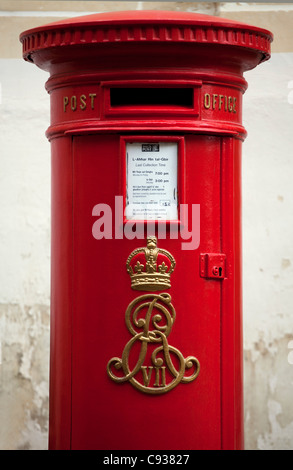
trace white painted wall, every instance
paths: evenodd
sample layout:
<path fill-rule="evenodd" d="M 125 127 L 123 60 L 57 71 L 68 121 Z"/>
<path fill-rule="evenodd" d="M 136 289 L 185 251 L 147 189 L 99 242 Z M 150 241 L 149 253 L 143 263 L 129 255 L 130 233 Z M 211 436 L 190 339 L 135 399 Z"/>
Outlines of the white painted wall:
<path fill-rule="evenodd" d="M 293 449 L 293 366 L 289 359 L 293 336 L 293 178 L 293 102 L 289 95 L 293 77 L 293 53 L 277 53 L 272 55 L 272 59 L 246 74 L 249 86 L 244 98 L 244 123 L 249 134 L 243 146 L 243 208 L 244 316 L 246 437 L 246 443 L 250 448 L 271 449 Z"/>
<path fill-rule="evenodd" d="M 2 92 L 0 131 L 1 172 L 0 199 L 1 220 L 0 227 L 0 259 L 5 263 L 5 270 L 0 270 L 0 302 L 5 303 L 23 303 L 24 305 L 38 303 L 49 304 L 49 294 L 48 285 L 49 281 L 50 199 L 50 145 L 44 135 L 45 131 L 49 124 L 49 97 L 43 86 L 49 74 L 19 59 L 0 59 L 0 77 Z"/>
<path fill-rule="evenodd" d="M 246 324 L 246 344 L 250 347 L 258 338 L 260 330 L 264 330 L 264 339 L 268 342 L 273 338 L 287 334 L 293 334 L 292 314 L 293 274 L 293 209 L 292 205 L 293 199 L 293 103 L 289 103 L 289 83 L 293 78 L 293 53 L 280 53 L 272 55 L 272 59 L 245 75 L 250 85 L 244 97 L 244 124 L 248 132 L 248 136 L 243 146 L 243 211 L 245 298 Z"/>
<path fill-rule="evenodd" d="M 50 145 L 44 135 L 49 122 L 49 97 L 43 86 L 48 75 L 20 59 L 0 59 L 1 100 L 0 109 L 0 297 L 0 343 L 1 353 L 0 376 L 0 449 L 28 448 L 43 449 L 47 447 L 49 331 L 50 273 Z"/>

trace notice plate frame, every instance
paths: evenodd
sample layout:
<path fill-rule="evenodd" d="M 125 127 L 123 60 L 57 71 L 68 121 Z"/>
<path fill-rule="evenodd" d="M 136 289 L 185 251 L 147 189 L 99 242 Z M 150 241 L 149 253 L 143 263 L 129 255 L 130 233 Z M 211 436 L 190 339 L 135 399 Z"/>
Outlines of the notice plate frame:
<path fill-rule="evenodd" d="M 130 221 L 133 223 L 163 223 L 168 225 L 177 224 L 181 224 L 180 213 L 180 205 L 185 203 L 185 142 L 183 136 L 153 135 L 138 135 L 133 136 L 120 136 L 120 162 L 121 174 L 120 183 L 121 185 L 120 192 L 123 196 L 123 222 L 124 224 Z M 127 218 L 125 214 L 127 195 L 127 144 L 130 143 L 153 144 L 158 144 L 167 142 L 176 143 L 178 151 L 177 156 L 177 211 L 178 217 L 175 219 L 157 219 L 151 218 L 142 220 L 131 218 Z"/>

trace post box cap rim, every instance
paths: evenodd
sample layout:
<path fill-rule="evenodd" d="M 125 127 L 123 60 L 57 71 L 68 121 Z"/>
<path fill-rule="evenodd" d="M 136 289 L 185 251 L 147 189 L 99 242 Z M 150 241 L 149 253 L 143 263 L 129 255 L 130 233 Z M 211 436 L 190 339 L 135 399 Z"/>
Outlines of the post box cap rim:
<path fill-rule="evenodd" d="M 192 42 L 196 44 L 217 44 L 225 46 L 238 46 L 262 53 L 265 61 L 270 55 L 270 44 L 273 39 L 272 33 L 268 30 L 225 18 L 197 13 L 153 10 L 133 10 L 127 11 L 100 13 L 65 19 L 27 30 L 21 33 L 19 38 L 23 45 L 23 57 L 29 61 L 31 52 L 40 51 L 52 47 L 81 45 L 117 42 L 174 42 L 178 41 L 185 43 Z M 105 28 L 111 30 L 111 34 L 102 35 Z M 168 29 L 168 33 L 158 32 L 157 28 Z M 94 29 L 101 32 L 100 36 L 93 34 Z M 148 29 L 147 33 L 143 32 L 143 28 Z M 135 26 L 138 30 L 134 33 Z"/>
<path fill-rule="evenodd" d="M 144 24 L 157 25 L 172 24 L 180 26 L 189 25 L 221 28 L 222 27 L 230 27 L 242 30 L 249 30 L 251 33 L 256 32 L 264 34 L 273 39 L 273 34 L 267 29 L 237 21 L 216 16 L 208 15 L 200 13 L 167 11 L 157 10 L 131 10 L 129 11 L 121 11 L 92 14 L 69 18 L 42 25 L 25 31 L 20 34 L 20 41 L 26 36 L 36 32 L 40 32 L 69 27 L 71 28 L 113 25 L 139 25 Z"/>

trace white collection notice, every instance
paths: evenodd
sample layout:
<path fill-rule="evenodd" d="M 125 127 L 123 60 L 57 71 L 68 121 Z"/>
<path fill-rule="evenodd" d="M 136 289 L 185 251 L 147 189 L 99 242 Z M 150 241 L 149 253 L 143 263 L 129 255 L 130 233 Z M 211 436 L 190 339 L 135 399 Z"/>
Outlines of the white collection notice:
<path fill-rule="evenodd" d="M 125 213 L 127 220 L 178 220 L 178 215 L 177 173 L 178 161 L 178 144 L 175 142 L 151 142 L 147 143 L 139 142 L 135 142 L 126 144 L 127 184 L 126 209 Z"/>

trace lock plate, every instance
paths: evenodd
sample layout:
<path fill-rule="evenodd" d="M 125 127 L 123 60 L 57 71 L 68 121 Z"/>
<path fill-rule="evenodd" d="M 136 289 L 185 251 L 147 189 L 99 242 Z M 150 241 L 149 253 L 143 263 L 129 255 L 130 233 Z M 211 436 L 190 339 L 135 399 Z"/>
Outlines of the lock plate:
<path fill-rule="evenodd" d="M 226 255 L 222 253 L 201 253 L 200 256 L 200 276 L 205 278 L 216 279 L 224 279 L 226 276 Z"/>

